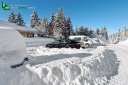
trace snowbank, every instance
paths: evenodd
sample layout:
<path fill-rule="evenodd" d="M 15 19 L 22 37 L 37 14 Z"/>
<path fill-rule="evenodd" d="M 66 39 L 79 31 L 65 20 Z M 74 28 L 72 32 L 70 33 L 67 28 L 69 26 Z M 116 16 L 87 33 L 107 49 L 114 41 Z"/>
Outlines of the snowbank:
<path fill-rule="evenodd" d="M 22 37 L 19 33 L 20 32 L 18 32 L 12 28 L 6 27 L 0 27 L 0 50 L 1 48 L 0 53 L 0 62 L 1 60 L 0 64 L 2 64 L 2 65 L 6 63 L 7 64 L 10 66 L 11 65 L 13 65 L 21 63 L 23 61 L 24 57 L 27 57 L 27 54 L 25 45 L 24 41 Z M 1 69 L 1 65 L 0 67 Z"/>
<path fill-rule="evenodd" d="M 75 57 L 71 58 L 67 58 L 53 61 L 46 63 L 35 65 L 33 65 L 29 64 L 25 67 L 33 73 L 35 73 L 41 79 L 37 81 L 37 82 L 41 80 L 42 84 L 47 85 L 107 85 L 109 81 L 110 78 L 118 73 L 118 65 L 117 61 L 116 56 L 112 50 L 109 50 L 104 47 L 99 47 L 92 53 L 94 53 L 93 55 L 85 58 Z M 61 57 L 60 55 L 59 57 Z"/>
<path fill-rule="evenodd" d="M 124 40 L 126 41 L 122 41 L 117 44 L 126 45 L 128 44 L 128 39 Z"/>
<path fill-rule="evenodd" d="M 103 37 L 104 36 L 98 35 L 93 35 L 89 36 L 91 37 L 94 43 L 98 43 L 94 40 L 99 40 L 98 44 L 100 41 L 101 44 L 108 45 L 109 43 L 110 42 Z"/>

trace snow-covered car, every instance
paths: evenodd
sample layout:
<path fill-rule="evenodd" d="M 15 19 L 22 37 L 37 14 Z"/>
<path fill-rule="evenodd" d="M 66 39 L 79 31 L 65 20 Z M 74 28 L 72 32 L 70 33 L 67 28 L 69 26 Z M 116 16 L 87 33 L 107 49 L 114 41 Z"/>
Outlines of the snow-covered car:
<path fill-rule="evenodd" d="M 94 42 L 89 39 L 84 39 L 81 43 L 81 47 L 85 47 L 89 46 L 92 47 L 93 43 Z"/>
<path fill-rule="evenodd" d="M 69 39 L 76 40 L 76 41 L 81 43 L 81 47 L 93 46 L 91 45 L 93 45 L 93 41 L 87 36 L 81 35 L 77 36 L 69 36 Z"/>
<path fill-rule="evenodd" d="M 60 40 L 55 40 L 55 41 L 46 45 L 46 47 L 53 48 L 63 48 L 63 47 L 67 48 L 71 47 L 69 48 L 75 48 L 79 49 L 80 47 L 80 43 L 74 40 L 66 39 L 58 39 Z"/>

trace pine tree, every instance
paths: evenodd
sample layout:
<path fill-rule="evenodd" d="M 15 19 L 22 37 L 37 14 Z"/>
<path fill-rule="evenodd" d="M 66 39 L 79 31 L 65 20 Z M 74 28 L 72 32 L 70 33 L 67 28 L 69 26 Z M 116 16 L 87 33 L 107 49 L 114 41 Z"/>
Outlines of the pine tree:
<path fill-rule="evenodd" d="M 107 28 L 105 27 L 104 26 L 101 30 L 100 34 L 106 39 L 108 39 Z"/>
<path fill-rule="evenodd" d="M 107 28 L 105 26 L 103 30 L 104 30 L 104 38 L 108 40 Z"/>
<path fill-rule="evenodd" d="M 31 16 L 30 23 L 30 27 L 35 28 L 39 29 L 38 28 L 39 24 L 40 24 L 38 16 L 36 11 L 34 10 Z"/>
<path fill-rule="evenodd" d="M 99 35 L 100 33 L 100 31 L 98 27 L 96 30 L 96 34 Z"/>
<path fill-rule="evenodd" d="M 47 38 L 49 35 L 49 25 L 48 21 L 45 17 L 41 19 L 40 22 L 40 26 L 38 28 L 43 34 L 44 32 L 44 34 Z"/>
<path fill-rule="evenodd" d="M 60 8 L 56 16 L 54 30 L 54 37 L 57 38 L 64 38 L 65 26 L 65 21 L 64 23 L 65 19 L 64 21 L 64 15 L 62 7 L 61 10 Z"/>
<path fill-rule="evenodd" d="M 80 26 L 79 29 L 78 33 L 79 31 L 79 35 L 85 35 L 85 30 L 84 26 Z"/>
<path fill-rule="evenodd" d="M 89 29 L 90 28 L 86 27 L 84 29 L 84 34 L 85 36 L 89 36 Z"/>
<path fill-rule="evenodd" d="M 118 42 L 121 41 L 121 31 L 122 30 L 118 29 L 117 38 L 118 38 Z"/>
<path fill-rule="evenodd" d="M 13 11 L 12 11 L 9 16 L 8 18 L 8 22 L 15 23 L 16 23 L 15 15 Z"/>
<path fill-rule="evenodd" d="M 66 37 L 65 35 L 66 38 L 70 36 L 68 35 L 73 35 L 74 33 L 74 29 L 73 31 L 72 24 L 70 18 L 71 17 L 68 17 L 66 23 Z"/>
<path fill-rule="evenodd" d="M 90 28 L 88 31 L 88 36 L 95 34 L 94 33 L 94 31 Z"/>
<path fill-rule="evenodd" d="M 54 39 L 55 38 L 61 38 L 62 34 L 62 29 L 59 27 L 61 26 L 58 18 L 55 19 L 55 24 L 53 30 Z M 56 16 L 57 16 L 57 15 L 56 14 Z"/>
<path fill-rule="evenodd" d="M 78 29 L 76 26 L 74 33 L 74 35 L 78 35 L 77 31 Z"/>
<path fill-rule="evenodd" d="M 49 24 L 49 36 L 52 37 L 53 37 L 53 31 L 55 24 L 55 18 L 54 11 L 51 15 L 51 20 Z"/>
<path fill-rule="evenodd" d="M 18 12 L 16 20 L 16 24 L 20 26 L 25 26 L 25 23 L 23 19 L 21 14 L 19 13 Z"/>

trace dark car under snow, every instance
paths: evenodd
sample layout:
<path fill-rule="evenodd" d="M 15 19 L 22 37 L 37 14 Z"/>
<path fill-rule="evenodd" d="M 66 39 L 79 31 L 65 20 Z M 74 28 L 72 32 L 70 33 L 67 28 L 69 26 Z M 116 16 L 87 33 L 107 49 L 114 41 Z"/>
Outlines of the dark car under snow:
<path fill-rule="evenodd" d="M 58 39 L 60 40 L 55 40 L 55 41 L 46 45 L 46 47 L 53 48 L 75 48 L 79 49 L 80 47 L 80 43 L 74 40 L 66 39 Z"/>

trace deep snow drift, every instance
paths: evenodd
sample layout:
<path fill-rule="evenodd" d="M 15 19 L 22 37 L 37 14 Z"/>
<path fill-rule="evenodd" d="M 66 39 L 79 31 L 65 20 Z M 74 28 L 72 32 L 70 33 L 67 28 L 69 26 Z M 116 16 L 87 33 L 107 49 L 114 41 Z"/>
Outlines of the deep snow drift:
<path fill-rule="evenodd" d="M 23 39 L 21 35 L 18 33 L 20 32 L 18 32 L 12 28 L 6 27 L 0 27 L 0 64 L 1 64 L 0 68 L 1 68 L 2 64 L 4 68 L 4 65 L 3 64 L 10 65 L 8 66 L 18 64 L 23 62 L 24 57 L 27 57 L 28 56 L 26 50 L 25 44 Z"/>

